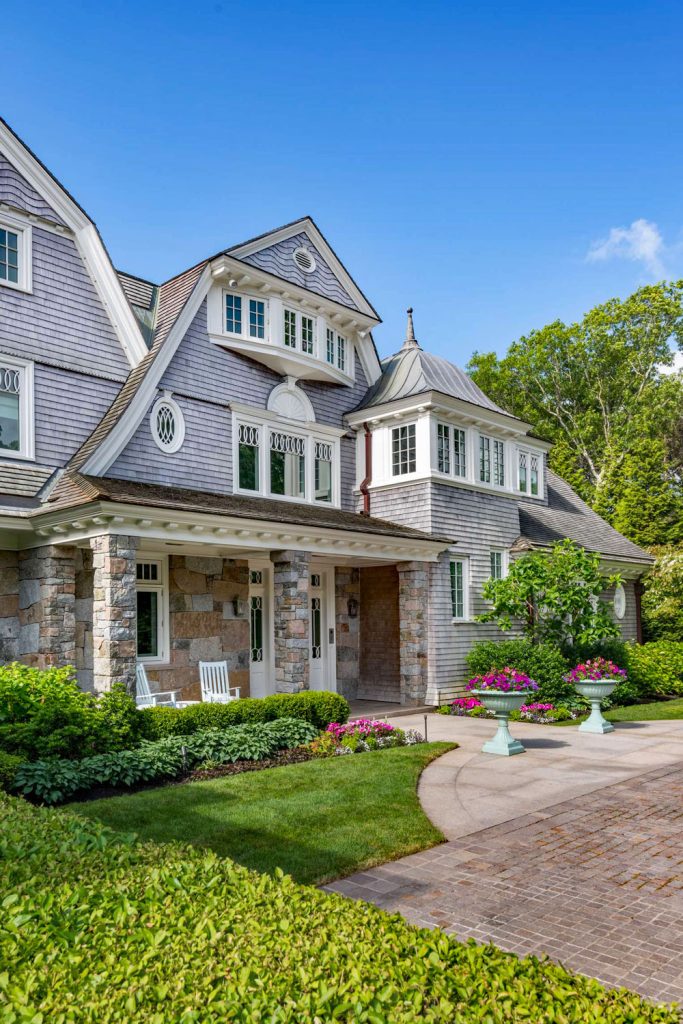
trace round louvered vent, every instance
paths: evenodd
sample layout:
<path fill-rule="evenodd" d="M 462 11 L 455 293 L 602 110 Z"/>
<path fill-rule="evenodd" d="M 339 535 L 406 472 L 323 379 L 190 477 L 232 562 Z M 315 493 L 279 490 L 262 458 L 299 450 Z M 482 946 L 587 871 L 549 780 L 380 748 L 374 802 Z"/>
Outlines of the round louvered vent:
<path fill-rule="evenodd" d="M 312 273 L 315 269 L 316 265 L 314 257 L 308 249 L 300 247 L 294 251 L 293 256 L 294 261 L 299 269 L 306 273 Z"/>

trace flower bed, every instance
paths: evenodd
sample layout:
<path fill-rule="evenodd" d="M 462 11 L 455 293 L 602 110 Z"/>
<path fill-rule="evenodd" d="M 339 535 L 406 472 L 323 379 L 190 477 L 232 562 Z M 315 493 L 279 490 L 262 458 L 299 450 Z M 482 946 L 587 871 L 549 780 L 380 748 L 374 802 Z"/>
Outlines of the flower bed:
<path fill-rule="evenodd" d="M 359 719 L 348 724 L 331 723 L 325 732 L 309 745 L 315 756 L 320 757 L 358 753 L 374 750 L 415 744 L 424 741 L 422 735 L 415 730 L 403 730 L 384 721 L 368 719 Z"/>

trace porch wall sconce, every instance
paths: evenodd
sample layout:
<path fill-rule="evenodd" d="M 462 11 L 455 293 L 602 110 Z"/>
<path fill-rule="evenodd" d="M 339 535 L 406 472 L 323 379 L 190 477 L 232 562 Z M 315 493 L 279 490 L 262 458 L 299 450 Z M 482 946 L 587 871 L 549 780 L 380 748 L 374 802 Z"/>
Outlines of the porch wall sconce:
<path fill-rule="evenodd" d="M 359 607 L 359 603 L 356 598 L 350 597 L 347 604 L 348 616 L 351 618 L 356 618 L 358 615 Z"/>
<path fill-rule="evenodd" d="M 240 618 L 244 616 L 245 608 L 245 602 L 237 595 L 235 595 L 232 600 L 232 604 L 234 616 Z"/>

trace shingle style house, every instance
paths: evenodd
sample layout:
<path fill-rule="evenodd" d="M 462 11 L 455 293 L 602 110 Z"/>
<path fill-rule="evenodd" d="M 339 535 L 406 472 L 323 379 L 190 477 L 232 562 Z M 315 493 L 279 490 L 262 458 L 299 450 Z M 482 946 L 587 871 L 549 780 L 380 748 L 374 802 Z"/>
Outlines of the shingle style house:
<path fill-rule="evenodd" d="M 196 697 L 199 660 L 228 660 L 232 684 L 253 695 L 310 688 L 336 689 L 348 696 L 423 704 L 463 681 L 466 653 L 477 639 L 500 636 L 494 626 L 473 621 L 483 608 L 482 585 L 489 576 L 503 574 L 517 553 L 568 535 L 599 554 L 627 581 L 617 594 L 606 594 L 625 637 L 638 636 L 638 580 L 651 558 L 607 525 L 545 466 L 549 445 L 491 401 L 461 370 L 418 345 L 410 312 L 405 344 L 381 364 L 371 335 L 379 316 L 309 216 L 227 249 L 159 284 L 115 270 L 93 221 L 4 122 L 0 122 L 0 658 L 40 665 L 74 663 L 83 685 L 100 692 L 119 679 L 133 685 L 136 660 L 145 662 L 152 684 Z"/>

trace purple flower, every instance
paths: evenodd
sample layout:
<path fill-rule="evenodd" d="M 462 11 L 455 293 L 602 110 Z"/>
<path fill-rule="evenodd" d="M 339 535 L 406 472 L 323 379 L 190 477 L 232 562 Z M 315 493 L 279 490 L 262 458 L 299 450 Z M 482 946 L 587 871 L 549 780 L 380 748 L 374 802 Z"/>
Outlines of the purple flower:
<path fill-rule="evenodd" d="M 518 672 L 509 665 L 501 670 L 493 670 L 487 674 L 476 676 L 466 684 L 466 690 L 487 690 L 504 693 L 529 691 L 538 689 L 538 684 L 524 673 Z"/>
<path fill-rule="evenodd" d="M 568 682 L 573 683 L 585 681 L 605 679 L 621 681 L 627 679 L 627 673 L 611 661 L 600 657 L 579 664 L 563 678 Z"/>

